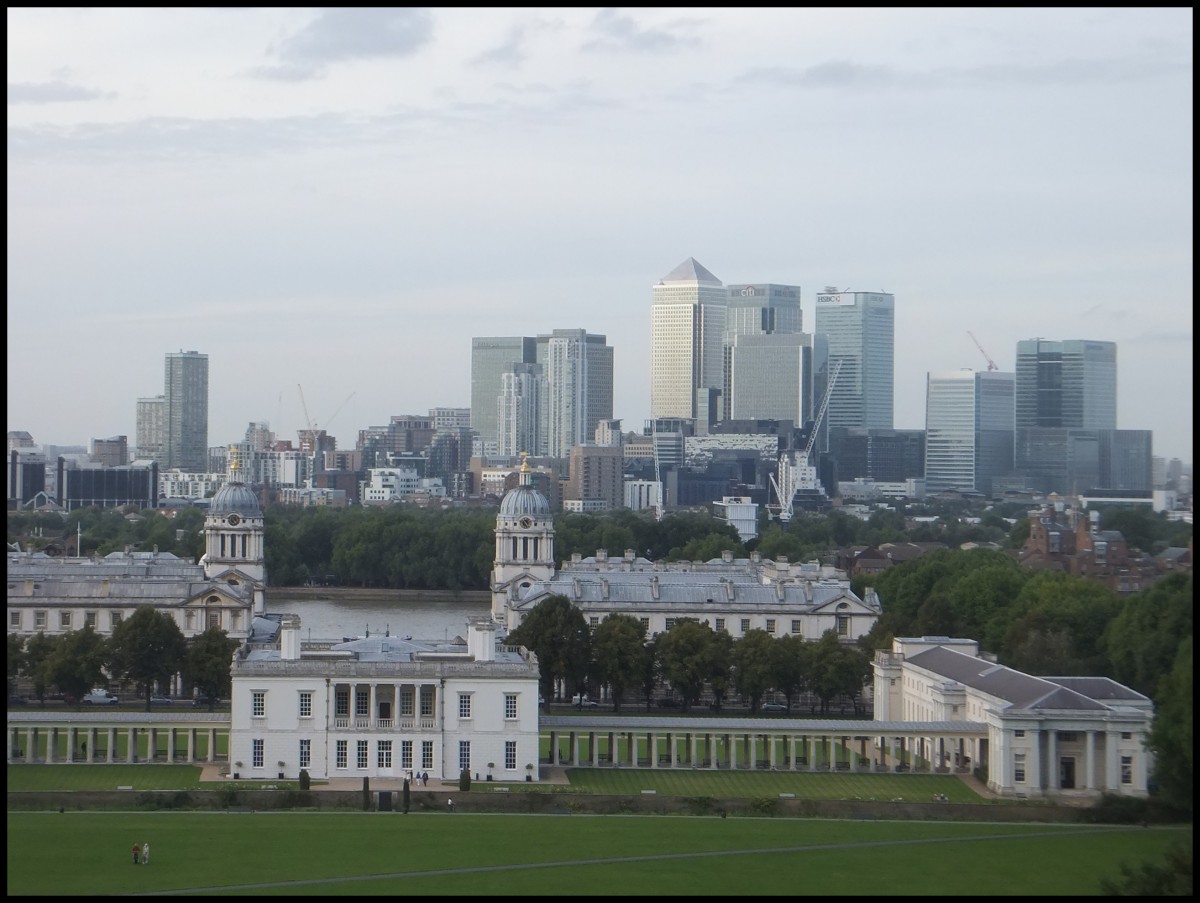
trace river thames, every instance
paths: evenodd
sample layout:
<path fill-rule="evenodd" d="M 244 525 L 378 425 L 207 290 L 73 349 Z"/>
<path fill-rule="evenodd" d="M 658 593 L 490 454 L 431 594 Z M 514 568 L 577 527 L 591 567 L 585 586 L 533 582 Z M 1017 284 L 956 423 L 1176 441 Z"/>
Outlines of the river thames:
<path fill-rule="evenodd" d="M 267 590 L 266 609 L 267 613 L 288 613 L 300 615 L 302 640 L 339 640 L 345 637 L 387 633 L 416 640 L 444 642 L 457 636 L 465 637 L 468 619 L 490 616 L 490 595 L 487 591 L 455 593 L 339 588 L 279 587 Z"/>

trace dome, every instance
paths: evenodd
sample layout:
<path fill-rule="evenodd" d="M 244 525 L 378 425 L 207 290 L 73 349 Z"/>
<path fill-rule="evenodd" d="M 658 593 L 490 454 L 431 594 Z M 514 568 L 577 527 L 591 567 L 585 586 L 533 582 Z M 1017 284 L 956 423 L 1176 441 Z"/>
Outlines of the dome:
<path fill-rule="evenodd" d="M 261 510 L 256 496 L 244 483 L 227 483 L 216 492 L 210 501 L 209 512 L 215 514 L 237 513 L 242 515 L 261 516 Z"/>
<path fill-rule="evenodd" d="M 530 485 L 519 485 L 511 490 L 503 497 L 500 507 L 500 515 L 509 517 L 532 516 L 550 516 L 550 506 L 548 501 L 542 493 Z"/>

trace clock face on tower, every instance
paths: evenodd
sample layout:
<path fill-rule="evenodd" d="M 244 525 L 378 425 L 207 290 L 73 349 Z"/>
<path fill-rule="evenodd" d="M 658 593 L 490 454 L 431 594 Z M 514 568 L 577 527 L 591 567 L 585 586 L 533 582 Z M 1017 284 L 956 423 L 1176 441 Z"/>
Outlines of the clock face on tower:
<path fill-rule="evenodd" d="M 533 519 L 527 516 L 525 516 L 519 519 L 519 525 L 523 528 L 530 528 L 533 524 Z"/>
<path fill-rule="evenodd" d="M 240 517 L 236 514 L 232 514 L 228 517 L 227 521 L 230 526 L 237 526 L 241 521 Z"/>

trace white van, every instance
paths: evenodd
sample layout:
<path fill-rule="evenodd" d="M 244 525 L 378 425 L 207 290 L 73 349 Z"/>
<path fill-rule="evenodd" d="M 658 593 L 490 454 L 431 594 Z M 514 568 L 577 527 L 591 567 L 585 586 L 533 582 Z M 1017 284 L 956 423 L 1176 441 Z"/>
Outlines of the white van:
<path fill-rule="evenodd" d="M 104 689 L 94 689 L 86 695 L 80 700 L 82 704 L 89 705 L 117 705 L 120 699 L 115 695 Z"/>

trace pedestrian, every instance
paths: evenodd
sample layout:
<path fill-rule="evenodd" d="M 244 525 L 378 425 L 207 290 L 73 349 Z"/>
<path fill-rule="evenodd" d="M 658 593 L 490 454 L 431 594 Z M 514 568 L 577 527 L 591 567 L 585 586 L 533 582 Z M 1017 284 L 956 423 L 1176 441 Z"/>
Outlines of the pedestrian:
<path fill-rule="evenodd" d="M 454 804 L 452 798 L 448 798 L 447 802 L 448 804 L 448 810 L 453 813 L 454 810 Z"/>
<path fill-rule="evenodd" d="M 422 775 L 422 783 L 423 787 L 428 785 L 428 780 L 429 776 L 426 770 Z"/>
<path fill-rule="evenodd" d="M 140 847 L 135 843 L 132 848 L 133 865 L 139 864 L 141 851 Z"/>
<path fill-rule="evenodd" d="M 144 842 L 142 849 L 142 864 L 148 864 L 149 861 L 150 849 L 148 842 Z"/>

